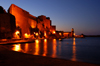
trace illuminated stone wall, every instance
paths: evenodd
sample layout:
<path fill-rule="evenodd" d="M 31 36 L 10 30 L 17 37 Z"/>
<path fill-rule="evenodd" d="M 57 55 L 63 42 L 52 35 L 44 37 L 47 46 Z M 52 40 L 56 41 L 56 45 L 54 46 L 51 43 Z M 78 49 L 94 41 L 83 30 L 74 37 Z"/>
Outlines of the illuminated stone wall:
<path fill-rule="evenodd" d="M 44 22 L 45 28 L 46 28 L 50 29 L 51 25 L 51 23 L 50 19 L 46 19 Z"/>
<path fill-rule="evenodd" d="M 57 33 L 56 32 L 56 26 L 51 26 L 50 28 L 50 32 L 53 34 Z"/>
<path fill-rule="evenodd" d="M 8 13 L 6 13 L 6 12 L 0 5 L 0 35 L 2 35 L 4 31 L 6 34 L 3 35 L 12 35 L 7 32 L 15 33 L 13 32 L 15 31 L 16 33 L 16 30 L 19 30 L 20 34 L 21 37 L 22 35 L 22 38 L 25 38 L 24 34 L 25 35 L 29 35 L 30 37 L 30 34 L 34 35 L 36 31 L 38 34 L 39 32 L 39 36 L 41 34 L 43 38 L 45 36 L 47 38 L 50 36 L 54 37 L 57 36 L 58 38 L 63 36 L 66 37 L 74 37 L 74 29 L 72 28 L 71 32 L 64 32 L 58 31 L 57 33 L 56 28 L 56 26 L 51 25 L 51 21 L 50 18 L 43 15 L 36 17 L 30 14 L 28 14 L 30 13 L 17 6 L 13 4 L 12 3 L 8 10 Z M 20 30 L 18 29 L 19 27 L 20 29 Z"/>
<path fill-rule="evenodd" d="M 70 37 L 70 32 L 64 32 L 63 35 L 65 37 Z"/>
<path fill-rule="evenodd" d="M 30 13 L 26 11 L 13 4 L 12 4 L 9 9 L 8 12 L 15 16 L 16 20 L 16 26 L 19 26 L 21 28 L 22 34 L 22 38 L 25 33 L 30 34 L 30 27 L 33 28 L 37 27 L 36 26 L 36 20 L 35 19 L 37 18 L 29 14 Z"/>
<path fill-rule="evenodd" d="M 8 12 L 15 16 L 16 20 L 15 19 L 17 28 L 19 26 L 21 29 L 22 36 L 23 38 L 25 33 L 30 34 L 31 33 L 32 35 L 32 31 L 30 31 L 30 27 L 32 29 L 33 28 L 34 29 L 38 28 L 40 32 L 41 30 L 42 33 L 46 32 L 48 36 L 50 33 L 50 32 L 54 34 L 55 34 L 56 30 L 56 26 L 51 26 L 51 22 L 50 18 L 43 15 L 36 17 L 30 14 L 28 14 L 30 13 L 17 6 L 13 4 L 12 4 L 8 10 Z M 33 32 L 34 32 L 34 31 L 33 30 Z"/>
<path fill-rule="evenodd" d="M 74 37 L 72 32 L 65 32 L 63 33 L 64 37 Z"/>
<path fill-rule="evenodd" d="M 37 17 L 39 18 L 37 19 L 38 23 L 37 27 L 38 27 L 40 31 L 49 30 L 50 30 L 51 24 L 51 20 L 46 18 L 46 16 L 42 15 Z"/>
<path fill-rule="evenodd" d="M 29 14 L 29 15 L 28 19 L 29 17 L 28 22 L 30 24 L 31 28 L 36 28 L 37 23 L 36 18 L 37 17 L 33 17 L 35 16 Z"/>

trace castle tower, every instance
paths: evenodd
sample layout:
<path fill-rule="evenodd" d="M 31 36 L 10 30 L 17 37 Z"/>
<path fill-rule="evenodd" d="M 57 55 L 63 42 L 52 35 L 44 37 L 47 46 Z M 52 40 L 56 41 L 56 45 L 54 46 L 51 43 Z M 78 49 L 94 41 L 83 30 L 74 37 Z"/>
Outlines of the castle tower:
<path fill-rule="evenodd" d="M 71 33 L 72 37 L 74 37 L 74 28 L 72 28 Z"/>

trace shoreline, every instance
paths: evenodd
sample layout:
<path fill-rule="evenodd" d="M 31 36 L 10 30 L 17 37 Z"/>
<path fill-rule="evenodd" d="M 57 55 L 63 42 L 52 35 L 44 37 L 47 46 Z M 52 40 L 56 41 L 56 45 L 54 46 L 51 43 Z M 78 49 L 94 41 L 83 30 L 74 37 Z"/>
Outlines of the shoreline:
<path fill-rule="evenodd" d="M 13 51 L 11 51 L 1 46 L 0 47 L 0 66 L 9 66 L 7 65 L 12 66 L 62 66 L 60 65 L 65 66 L 100 66 L 99 64 L 97 65 L 98 64 L 87 63 L 75 61 L 66 60 L 62 59 L 54 58 L 42 56 L 33 55 L 29 54 L 22 53 Z"/>

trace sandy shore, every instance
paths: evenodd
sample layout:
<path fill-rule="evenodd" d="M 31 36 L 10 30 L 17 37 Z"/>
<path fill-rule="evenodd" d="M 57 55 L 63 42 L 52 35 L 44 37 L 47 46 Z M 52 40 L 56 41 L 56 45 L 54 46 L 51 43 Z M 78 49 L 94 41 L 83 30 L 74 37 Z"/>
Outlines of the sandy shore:
<path fill-rule="evenodd" d="M 70 61 L 69 60 L 57 59 L 48 57 L 36 56 L 28 54 L 21 53 L 8 50 L 1 46 L 0 47 L 0 66 L 100 66 L 100 65 L 93 64 L 80 62 Z"/>

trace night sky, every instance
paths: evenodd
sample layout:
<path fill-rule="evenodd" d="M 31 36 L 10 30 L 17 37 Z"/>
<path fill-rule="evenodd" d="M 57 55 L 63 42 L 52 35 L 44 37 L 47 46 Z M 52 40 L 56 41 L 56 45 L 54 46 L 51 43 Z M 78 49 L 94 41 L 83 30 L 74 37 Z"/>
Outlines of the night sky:
<path fill-rule="evenodd" d="M 44 16 L 50 17 L 50 18 L 52 21 L 52 25 L 56 25 L 56 30 L 62 30 L 67 32 L 68 30 L 68 32 L 71 31 L 72 28 L 74 28 L 76 35 L 82 34 L 82 33 L 86 35 L 100 35 L 100 0 L 0 0 L 0 6 L 1 6 L 7 11 L 11 4 L 14 4 L 27 11 L 34 16 L 37 16 L 35 17 L 42 15 L 46 15 Z"/>

